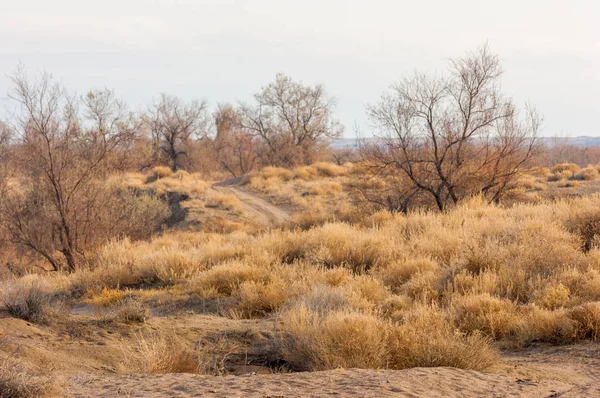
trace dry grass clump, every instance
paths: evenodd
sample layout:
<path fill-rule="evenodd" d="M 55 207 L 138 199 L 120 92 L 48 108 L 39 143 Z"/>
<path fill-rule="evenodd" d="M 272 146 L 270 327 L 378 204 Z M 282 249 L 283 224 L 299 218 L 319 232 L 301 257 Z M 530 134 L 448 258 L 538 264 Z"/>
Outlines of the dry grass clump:
<path fill-rule="evenodd" d="M 397 293 L 401 291 L 401 287 L 415 275 L 419 273 L 426 273 L 434 271 L 438 268 L 438 264 L 433 260 L 426 258 L 412 258 L 404 260 L 396 261 L 389 264 L 383 269 L 378 270 L 378 275 L 382 280 L 385 285 L 390 287 L 393 292 Z"/>
<path fill-rule="evenodd" d="M 264 282 L 267 278 L 267 271 L 263 269 L 236 261 L 232 261 L 219 265 L 215 266 L 209 270 L 201 273 L 196 277 L 189 281 L 192 291 L 205 294 L 212 291 L 225 296 L 230 296 L 239 289 L 241 284 L 245 282 Z"/>
<path fill-rule="evenodd" d="M 591 165 L 588 165 L 588 166 L 580 170 L 576 173 L 574 174 L 573 178 L 577 180 L 590 181 L 597 180 L 600 176 L 600 174 L 597 168 Z"/>
<path fill-rule="evenodd" d="M 159 374 L 174 373 L 197 373 L 199 369 L 197 354 L 190 348 L 183 347 L 177 342 L 173 336 L 167 336 L 155 334 L 139 335 L 136 336 L 137 340 L 134 348 L 124 348 L 126 372 Z"/>
<path fill-rule="evenodd" d="M 496 341 L 517 334 L 520 326 L 520 318 L 515 304 L 509 300 L 493 297 L 488 294 L 458 296 L 452 302 L 454 319 L 459 329 L 464 332 L 471 334 L 476 331 L 480 332 Z"/>
<path fill-rule="evenodd" d="M 88 303 L 96 306 L 105 307 L 120 303 L 124 300 L 126 296 L 126 292 L 122 290 L 118 289 L 111 289 L 105 286 L 101 292 L 97 293 L 91 290 L 88 293 L 89 297 L 84 300 Z"/>
<path fill-rule="evenodd" d="M 342 309 L 323 312 L 315 311 L 303 303 L 283 313 L 281 321 L 280 341 L 283 358 L 291 364 L 293 368 L 301 370 L 323 370 L 341 367 L 376 368 L 387 368 L 400 369 L 412 367 L 452 366 L 457 368 L 483 370 L 497 362 L 497 354 L 489 345 L 487 340 L 476 334 L 466 336 L 453 330 L 446 320 L 433 309 L 418 309 L 409 314 L 404 324 L 394 324 L 383 320 L 375 314 L 356 312 Z"/>
<path fill-rule="evenodd" d="M 544 191 L 548 189 L 546 182 L 542 179 L 529 175 L 525 175 L 520 178 L 517 182 L 517 186 L 525 189 L 529 191 Z"/>
<path fill-rule="evenodd" d="M 133 299 L 127 299 L 112 309 L 108 316 L 109 319 L 113 321 L 129 323 L 144 323 L 150 316 L 150 310 L 140 302 Z"/>
<path fill-rule="evenodd" d="M 491 347 L 489 339 L 483 337 L 477 332 L 467 335 L 455 330 L 442 311 L 434 307 L 426 307 L 420 306 L 407 313 L 402 324 L 393 327 L 390 336 L 390 367 L 398 369 L 417 367 L 431 367 L 446 366 L 464 369 L 485 370 L 497 363 L 498 355 L 495 349 Z"/>
<path fill-rule="evenodd" d="M 548 285 L 534 293 L 534 303 L 542 308 L 553 310 L 568 306 L 571 300 L 569 288 L 560 283 L 556 285 Z"/>
<path fill-rule="evenodd" d="M 47 377 L 32 374 L 16 359 L 12 357 L 8 357 L 4 359 L 0 359 L 0 398 L 39 398 L 64 396 L 64 392 L 60 386 L 54 381 Z"/>
<path fill-rule="evenodd" d="M 142 191 L 150 191 L 157 195 L 164 195 L 168 193 L 177 193 L 182 195 L 193 196 L 203 195 L 212 185 L 210 181 L 206 181 L 200 174 L 193 173 L 189 173 L 183 170 L 173 172 L 170 168 L 162 166 L 154 167 L 150 175 L 130 172 L 115 175 L 109 180 L 117 186 L 125 188 L 130 188 Z"/>
<path fill-rule="evenodd" d="M 283 306 L 289 298 L 288 285 L 278 278 L 274 278 L 267 282 L 246 281 L 239 286 L 237 311 L 241 312 L 240 316 L 247 317 L 260 317 L 277 310 Z"/>
<path fill-rule="evenodd" d="M 211 208 L 216 208 L 222 210 L 231 211 L 237 214 L 243 214 L 243 207 L 238 197 L 234 195 L 223 194 L 219 193 L 215 193 L 210 196 L 206 201 L 205 206 Z"/>
<path fill-rule="evenodd" d="M 553 174 L 553 177 L 557 180 L 565 178 L 571 178 L 580 171 L 580 167 L 575 164 L 571 163 L 559 163 L 554 166 L 551 170 Z"/>
<path fill-rule="evenodd" d="M 590 339 L 596 341 L 600 336 L 600 302 L 589 302 L 573 308 L 568 311 L 568 317 L 576 323 L 576 339 Z"/>
<path fill-rule="evenodd" d="M 282 356 L 295 370 L 326 370 L 340 367 L 347 368 L 382 368 L 386 367 L 389 354 L 387 344 L 389 329 L 385 322 L 374 315 L 364 314 L 342 310 L 322 313 L 314 311 L 302 303 L 281 315 L 281 331 L 280 340 Z"/>
<path fill-rule="evenodd" d="M 5 282 L 0 290 L 0 301 L 3 307 L 11 316 L 32 322 L 42 322 L 46 320 L 49 314 L 52 295 L 45 283 L 38 279 L 23 278 L 21 279 Z"/>
<path fill-rule="evenodd" d="M 174 173 L 170 167 L 164 166 L 157 166 L 152 169 L 153 174 L 158 178 L 158 179 L 172 176 Z"/>
<path fill-rule="evenodd" d="M 557 186 L 560 188 L 575 188 L 580 186 L 582 184 L 578 181 L 574 180 L 568 180 L 563 178 L 558 181 Z"/>

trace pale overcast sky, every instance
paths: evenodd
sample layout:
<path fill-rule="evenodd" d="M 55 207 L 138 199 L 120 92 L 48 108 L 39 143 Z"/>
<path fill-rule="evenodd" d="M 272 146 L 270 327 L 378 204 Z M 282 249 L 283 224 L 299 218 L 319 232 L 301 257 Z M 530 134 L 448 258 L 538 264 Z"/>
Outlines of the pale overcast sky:
<path fill-rule="evenodd" d="M 111 0 L 97 1 L 67 0 L 0 0 L 0 103 L 5 102 L 9 84 L 7 77 L 20 61 L 32 72 L 43 70 L 50 72 L 73 90 L 82 93 L 91 88 L 112 88 L 135 108 L 147 103 L 161 92 L 215 102 L 247 100 L 280 71 L 306 83 L 321 83 L 338 99 L 337 114 L 347 128 L 346 136 L 352 136 L 352 125 L 356 122 L 367 132 L 370 128 L 365 116 L 365 104 L 377 101 L 381 93 L 393 82 L 417 69 L 431 71 L 442 70 L 448 57 L 459 56 L 487 41 L 500 56 L 505 70 L 503 90 L 521 104 L 528 100 L 537 106 L 545 118 L 544 135 L 600 135 L 597 116 L 600 111 L 600 2 L 589 0 L 452 0 L 423 1 L 379 0 L 296 0 Z"/>

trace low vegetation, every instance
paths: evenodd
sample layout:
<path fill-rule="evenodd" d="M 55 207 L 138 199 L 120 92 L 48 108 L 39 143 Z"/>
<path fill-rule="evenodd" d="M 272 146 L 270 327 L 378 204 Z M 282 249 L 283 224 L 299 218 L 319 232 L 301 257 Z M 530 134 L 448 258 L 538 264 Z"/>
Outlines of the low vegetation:
<path fill-rule="evenodd" d="M 222 376 L 237 367 L 251 373 L 257 367 L 271 371 L 312 371 L 345 368 L 396 369 L 443 366 L 477 370 L 489 370 L 500 361 L 500 352 L 536 343 L 563 344 L 600 339 L 600 197 L 597 192 L 598 166 L 563 163 L 543 168 L 536 139 L 540 118 L 531 107 L 521 119 L 509 99 L 498 92 L 499 60 L 484 46 L 477 54 L 454 60 L 450 80 L 425 82 L 420 75 L 403 82 L 369 112 L 385 136 L 345 156 L 327 147 L 343 130 L 332 114 L 333 101 L 320 86 L 306 86 L 280 74 L 247 104 L 221 106 L 213 116 L 217 135 L 208 134 L 210 119 L 205 102 L 188 102 L 164 95 L 142 115 L 134 115 L 108 91 L 95 91 L 74 100 L 46 75 L 33 83 L 20 73 L 13 80 L 21 113 L 11 132 L 4 128 L 0 169 L 1 316 L 47 341 L 58 335 L 51 348 L 61 351 L 65 339 L 93 344 L 119 343 L 118 365 L 100 369 L 125 373 L 203 373 Z M 42 396 L 52 387 L 25 368 L 6 361 L 0 369 L 1 397 Z M 421 108 L 430 83 L 441 89 L 430 109 Z M 461 114 L 470 103 L 473 119 L 463 120 Z M 210 321 L 189 326 L 201 315 Z M 87 110 L 79 114 L 71 101 Z"/>

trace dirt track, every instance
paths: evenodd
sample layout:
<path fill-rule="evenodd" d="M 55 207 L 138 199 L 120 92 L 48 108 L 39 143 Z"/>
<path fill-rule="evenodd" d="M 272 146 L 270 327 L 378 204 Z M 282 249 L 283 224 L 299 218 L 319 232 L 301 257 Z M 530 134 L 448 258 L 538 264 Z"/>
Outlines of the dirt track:
<path fill-rule="evenodd" d="M 264 224 L 267 225 L 279 224 L 288 220 L 290 216 L 289 214 L 280 208 L 269 203 L 263 199 L 252 194 L 242 188 L 240 182 L 240 178 L 234 179 L 219 183 L 212 186 L 213 190 L 219 193 L 233 195 L 239 198 L 245 210 L 252 216 Z"/>

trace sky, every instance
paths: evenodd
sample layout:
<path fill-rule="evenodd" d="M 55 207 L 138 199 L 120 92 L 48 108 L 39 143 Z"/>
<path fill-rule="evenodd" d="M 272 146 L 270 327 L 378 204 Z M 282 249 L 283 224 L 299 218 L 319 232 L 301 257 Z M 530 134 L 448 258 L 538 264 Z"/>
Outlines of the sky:
<path fill-rule="evenodd" d="M 390 85 L 417 70 L 435 73 L 443 71 L 450 57 L 457 57 L 487 42 L 500 57 L 504 71 L 501 89 L 519 105 L 531 101 L 544 117 L 543 136 L 600 136 L 600 126 L 596 117 L 600 109 L 600 38 L 600 2 L 589 0 L 508 0 L 502 1 L 474 0 L 395 0 L 301 0 L 111 0 L 97 1 L 67 0 L 0 0 L 0 106 L 6 106 L 11 74 L 21 62 L 32 75 L 40 71 L 49 72 L 71 90 L 82 94 L 93 88 L 111 88 L 134 109 L 141 109 L 161 93 L 176 95 L 186 100 L 203 99 L 210 103 L 248 101 L 280 71 L 307 84 L 323 84 L 328 93 L 337 98 L 336 115 L 346 127 L 346 137 L 353 137 L 355 124 L 367 136 L 374 130 L 365 115 L 365 105 L 375 103 Z"/>

